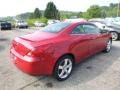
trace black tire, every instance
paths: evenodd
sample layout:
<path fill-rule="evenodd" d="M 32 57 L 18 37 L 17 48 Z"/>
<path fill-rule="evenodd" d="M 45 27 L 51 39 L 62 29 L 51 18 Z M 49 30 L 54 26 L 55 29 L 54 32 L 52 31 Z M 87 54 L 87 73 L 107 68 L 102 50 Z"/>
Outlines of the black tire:
<path fill-rule="evenodd" d="M 26 26 L 26 29 L 28 29 L 28 26 Z"/>
<path fill-rule="evenodd" d="M 8 30 L 12 30 L 11 26 Z"/>
<path fill-rule="evenodd" d="M 102 51 L 106 53 L 110 52 L 112 43 L 112 40 L 111 39 L 107 41 L 106 46 L 106 48 Z M 110 46 L 107 45 L 110 44 Z"/>
<path fill-rule="evenodd" d="M 119 39 L 119 34 L 117 32 L 113 31 L 114 32 L 110 32 L 112 36 L 112 40 L 115 41 Z M 114 36 L 113 37 L 113 35 L 114 35 Z"/>
<path fill-rule="evenodd" d="M 70 75 L 71 75 L 73 69 L 73 58 L 70 55 L 66 55 L 60 58 L 56 64 L 54 69 L 53 75 L 54 74 L 54 78 L 57 79 L 58 81 L 63 81 L 66 80 L 67 78 L 69 78 Z M 72 64 L 71 66 L 72 66 L 72 68 L 70 69 L 71 71 L 69 72 L 69 75 L 68 72 L 67 72 L 68 75 L 66 77 L 62 78 L 59 76 L 59 72 L 60 72 L 59 66 L 62 65 L 63 62 L 65 61 L 65 59 L 69 59 Z M 64 73 L 63 74 L 66 73 L 66 71 L 64 70 Z M 63 67 L 64 67 L 64 69 L 67 67 L 64 67 L 64 64 Z M 61 70 L 61 73 L 62 73 L 62 70 Z M 66 69 L 67 70 L 67 69 Z M 69 70 L 69 69 L 68 70 Z"/>

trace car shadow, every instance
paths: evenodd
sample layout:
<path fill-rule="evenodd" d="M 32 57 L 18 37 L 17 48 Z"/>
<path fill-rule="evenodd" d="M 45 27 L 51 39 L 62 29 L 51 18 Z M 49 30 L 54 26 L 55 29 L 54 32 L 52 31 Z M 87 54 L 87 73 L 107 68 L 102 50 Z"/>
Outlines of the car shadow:
<path fill-rule="evenodd" d="M 120 48 L 116 46 L 113 46 L 111 52 L 109 53 L 99 53 L 85 60 L 79 64 L 75 66 L 74 70 L 73 70 L 72 74 L 69 79 L 66 80 L 62 82 L 60 82 L 56 80 L 55 79 L 48 76 L 46 78 L 42 79 L 32 85 L 35 87 L 39 87 L 40 85 L 38 84 L 42 83 L 46 86 L 45 87 L 51 88 L 55 88 L 59 89 L 58 88 L 62 89 L 63 88 L 74 87 L 80 84 L 85 84 L 83 83 L 89 82 L 89 81 L 94 79 L 108 70 L 112 65 L 113 64 L 115 64 L 113 63 L 117 61 L 120 56 L 119 57 L 120 50 L 119 52 Z M 39 78 L 38 76 L 35 78 Z"/>
<path fill-rule="evenodd" d="M 0 38 L 0 42 L 8 41 L 10 39 L 4 38 Z"/>

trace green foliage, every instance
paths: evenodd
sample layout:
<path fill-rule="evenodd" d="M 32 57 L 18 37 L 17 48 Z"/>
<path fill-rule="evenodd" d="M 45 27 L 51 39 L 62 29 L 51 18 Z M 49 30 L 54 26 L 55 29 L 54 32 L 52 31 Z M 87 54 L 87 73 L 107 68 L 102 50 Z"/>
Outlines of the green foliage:
<path fill-rule="evenodd" d="M 66 15 L 61 15 L 60 20 L 64 20 L 68 18 L 67 17 Z"/>
<path fill-rule="evenodd" d="M 84 17 L 83 16 L 83 12 L 80 12 L 76 15 L 80 18 Z"/>
<path fill-rule="evenodd" d="M 91 6 L 87 11 L 82 14 L 83 17 L 87 19 L 94 18 L 101 18 L 112 17 L 116 17 L 117 15 L 118 8 L 118 4 L 114 4 L 112 3 L 108 6 L 102 6 L 100 7 L 96 5 Z M 120 16 L 120 7 L 119 9 L 118 16 Z"/>
<path fill-rule="evenodd" d="M 34 26 L 34 24 L 36 21 L 47 24 L 48 19 L 44 17 L 42 17 L 38 19 L 28 19 L 27 22 L 29 26 Z"/>
<path fill-rule="evenodd" d="M 41 19 L 40 17 L 40 22 L 47 24 L 48 20 L 46 17 L 42 17 Z"/>
<path fill-rule="evenodd" d="M 109 6 L 102 6 L 102 8 L 101 6 L 102 12 L 103 10 L 106 15 L 106 17 L 116 17 L 117 15 L 118 8 L 118 4 L 111 3 Z M 120 9 L 119 7 L 119 11 L 118 15 L 120 16 Z"/>
<path fill-rule="evenodd" d="M 92 6 L 87 10 L 86 17 L 90 19 L 91 18 L 97 18 L 101 17 L 101 8 L 99 6 L 95 5 Z"/>
<path fill-rule="evenodd" d="M 78 13 L 78 12 L 66 11 L 60 11 L 60 20 L 64 20 L 70 18 L 72 17 L 70 16 L 78 16 L 79 18 Z"/>
<path fill-rule="evenodd" d="M 84 12 L 82 16 L 83 16 L 83 18 L 87 19 L 87 20 L 91 18 L 88 12 Z"/>
<path fill-rule="evenodd" d="M 107 15 L 105 11 L 103 9 L 101 12 L 101 16 L 102 18 L 106 18 Z"/>
<path fill-rule="evenodd" d="M 29 19 L 27 20 L 28 26 L 34 26 L 34 24 L 36 20 L 37 19 Z"/>
<path fill-rule="evenodd" d="M 46 10 L 45 8 L 44 16 L 49 19 L 60 19 L 60 14 L 53 2 L 49 2 L 47 5 Z"/>
<path fill-rule="evenodd" d="M 34 12 L 31 14 L 30 18 L 36 19 L 41 17 L 42 15 L 41 10 L 40 12 L 39 8 L 36 8 Z"/>

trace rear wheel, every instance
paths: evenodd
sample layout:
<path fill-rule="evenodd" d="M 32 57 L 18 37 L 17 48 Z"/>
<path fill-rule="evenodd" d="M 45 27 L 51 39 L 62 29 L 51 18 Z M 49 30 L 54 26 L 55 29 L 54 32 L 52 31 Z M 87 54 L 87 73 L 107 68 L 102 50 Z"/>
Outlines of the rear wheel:
<path fill-rule="evenodd" d="M 110 52 L 112 43 L 112 40 L 108 40 L 106 46 L 105 50 L 103 51 L 107 53 Z"/>
<path fill-rule="evenodd" d="M 111 32 L 112 38 L 112 40 L 115 40 L 113 41 L 118 40 L 119 36 L 117 32 Z"/>
<path fill-rule="evenodd" d="M 71 74 L 73 67 L 73 58 L 71 56 L 67 55 L 65 56 L 64 56 L 60 58 L 55 66 L 54 72 L 54 76 L 57 80 L 62 81 L 67 79 Z"/>

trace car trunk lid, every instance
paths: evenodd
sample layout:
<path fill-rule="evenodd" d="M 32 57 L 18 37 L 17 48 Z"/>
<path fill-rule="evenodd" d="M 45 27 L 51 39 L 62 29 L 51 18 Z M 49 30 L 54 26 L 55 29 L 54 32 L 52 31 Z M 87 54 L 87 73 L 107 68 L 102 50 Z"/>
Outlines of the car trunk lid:
<path fill-rule="evenodd" d="M 44 32 L 37 31 L 37 32 L 31 34 L 25 35 L 19 38 L 21 38 L 25 40 L 33 42 L 37 42 L 48 39 L 55 37 L 56 34 L 52 33 Z"/>

